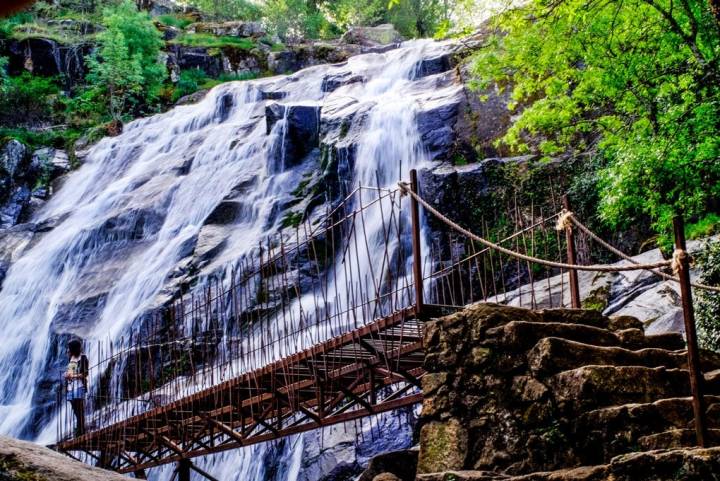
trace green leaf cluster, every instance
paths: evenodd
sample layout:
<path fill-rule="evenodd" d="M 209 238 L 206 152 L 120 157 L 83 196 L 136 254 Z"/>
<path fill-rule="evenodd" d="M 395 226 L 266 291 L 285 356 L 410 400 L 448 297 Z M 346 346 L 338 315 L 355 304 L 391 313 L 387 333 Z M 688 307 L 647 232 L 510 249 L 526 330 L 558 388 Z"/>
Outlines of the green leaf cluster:
<path fill-rule="evenodd" d="M 98 34 L 99 49 L 88 58 L 89 72 L 87 79 L 92 88 L 103 92 L 112 118 L 118 120 L 143 103 L 150 103 L 156 99 L 163 81 L 167 75 L 166 67 L 160 62 L 160 50 L 163 45 L 160 32 L 156 28 L 147 13 L 138 11 L 134 3 L 129 0 L 125 0 L 118 5 L 108 8 L 103 13 L 103 23 L 105 30 Z"/>
<path fill-rule="evenodd" d="M 603 159 L 596 174 L 600 216 L 609 226 L 620 227 L 648 218 L 658 232 L 666 231 L 674 214 L 699 217 L 713 209 L 720 197 L 720 65 L 720 26 L 705 1 L 681 0 L 533 0 L 498 17 L 493 26 L 497 29 L 472 62 L 476 89 L 509 89 L 515 121 L 499 142 L 516 152 L 532 152 L 548 157 L 570 152 L 592 152 Z"/>

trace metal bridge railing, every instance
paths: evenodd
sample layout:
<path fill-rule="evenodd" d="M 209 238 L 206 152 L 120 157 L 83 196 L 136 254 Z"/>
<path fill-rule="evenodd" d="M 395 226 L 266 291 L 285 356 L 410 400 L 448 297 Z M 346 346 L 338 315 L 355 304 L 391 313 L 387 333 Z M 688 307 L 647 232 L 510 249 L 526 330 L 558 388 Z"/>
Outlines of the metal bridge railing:
<path fill-rule="evenodd" d="M 58 437 L 62 451 L 80 450 L 123 472 L 132 472 L 185 457 L 215 452 L 215 437 L 225 435 L 224 449 L 278 436 L 329 422 L 374 414 L 375 407 L 391 399 L 398 407 L 402 396 L 416 403 L 422 370 L 417 358 L 422 342 L 422 320 L 444 308 L 456 309 L 475 302 L 513 302 L 526 307 L 581 307 L 578 273 L 646 270 L 678 282 L 683 300 L 698 443 L 704 445 L 706 437 L 701 377 L 693 316 L 689 264 L 680 217 L 675 220 L 676 250 L 673 259 L 639 265 L 590 231 L 571 212 L 567 200 L 546 210 L 516 211 L 506 233 L 491 232 L 483 222 L 482 236 L 457 224 L 420 195 L 416 171 L 411 171 L 410 183 L 400 183 L 397 189 L 359 187 L 320 219 L 306 219 L 295 226 L 293 234 L 270 239 L 242 258 L 224 280 L 210 279 L 188 296 L 180 293 L 170 305 L 139 321 L 130 338 L 96 348 L 100 361 L 90 369 L 91 393 L 88 400 L 88 433 L 81 442 L 72 438 L 72 416 L 59 417 Z M 629 261 L 623 264 L 589 264 L 591 244 Z M 446 228 L 424 245 L 421 208 Z M 146 423 L 161 415 L 186 427 L 171 435 Z M 116 449 L 113 462 L 99 455 L 104 445 Z M 196 406 L 195 399 L 218 416 L 205 419 L 208 414 Z M 173 407 L 190 410 L 178 417 L 171 414 Z M 222 410 L 240 401 L 240 410 L 230 407 L 229 420 Z M 237 379 L 254 385 L 238 388 Z M 672 267 L 674 275 L 662 271 Z M 585 252 L 577 251 L 580 242 Z"/>

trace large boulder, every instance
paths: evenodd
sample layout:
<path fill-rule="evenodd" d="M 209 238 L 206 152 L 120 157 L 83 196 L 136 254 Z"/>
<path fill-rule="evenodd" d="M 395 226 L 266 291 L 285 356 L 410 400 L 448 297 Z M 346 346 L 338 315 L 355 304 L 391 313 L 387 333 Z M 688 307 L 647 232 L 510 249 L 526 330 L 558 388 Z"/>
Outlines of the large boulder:
<path fill-rule="evenodd" d="M 277 74 L 285 74 L 297 71 L 307 67 L 323 64 L 331 64 L 343 62 L 352 56 L 362 52 L 362 48 L 357 45 L 318 42 L 293 45 L 279 52 L 272 52 L 268 54 L 268 68 L 270 72 Z"/>
<path fill-rule="evenodd" d="M 0 227 L 11 227 L 17 223 L 31 198 L 31 191 L 26 185 L 20 185 L 11 192 L 8 199 L 0 208 Z"/>
<path fill-rule="evenodd" d="M 127 480 L 127 478 L 115 473 L 93 467 L 34 443 L 4 437 L 0 437 L 0 479 L 7 481 L 51 480 L 56 481 L 120 481 Z"/>
<path fill-rule="evenodd" d="M 373 27 L 362 27 L 360 26 L 352 27 L 342 36 L 341 41 L 345 43 L 367 46 L 389 45 L 398 43 L 404 40 L 402 36 L 397 31 L 392 24 L 384 24 Z"/>
<path fill-rule="evenodd" d="M 24 175 L 25 173 L 26 162 L 28 158 L 28 150 L 26 146 L 17 140 L 11 139 L 0 151 L 0 164 L 5 172 L 9 175 L 11 179 L 15 179 Z"/>
<path fill-rule="evenodd" d="M 205 74 L 211 77 L 218 77 L 223 71 L 223 64 L 221 56 L 207 48 L 203 47 L 192 47 L 176 44 L 171 45 L 167 53 L 167 67 L 176 77 L 181 70 L 199 69 L 205 72 Z"/>
<path fill-rule="evenodd" d="M 33 151 L 30 164 L 31 170 L 38 175 L 49 174 L 50 177 L 53 178 L 68 172 L 71 167 L 69 157 L 66 151 L 47 147 Z"/>

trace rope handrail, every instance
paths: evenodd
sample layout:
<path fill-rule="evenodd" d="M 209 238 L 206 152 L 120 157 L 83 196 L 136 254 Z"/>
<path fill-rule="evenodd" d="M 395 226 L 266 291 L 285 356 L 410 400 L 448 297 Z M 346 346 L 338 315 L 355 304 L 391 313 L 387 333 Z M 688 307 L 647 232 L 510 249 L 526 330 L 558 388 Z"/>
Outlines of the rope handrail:
<path fill-rule="evenodd" d="M 644 264 L 620 265 L 597 264 L 591 265 L 582 265 L 559 262 L 542 259 L 517 252 L 499 245 L 479 236 L 456 223 L 440 212 L 431 205 L 420 196 L 411 190 L 410 186 L 405 182 L 398 182 L 399 187 L 403 193 L 412 197 L 430 212 L 453 229 L 470 238 L 490 248 L 498 251 L 512 257 L 522 260 L 550 267 L 569 270 L 573 269 L 577 270 L 597 272 L 615 272 L 641 270 L 649 270 L 664 267 L 668 267 L 673 263 L 670 260 Z"/>
<path fill-rule="evenodd" d="M 599 243 L 601 246 L 620 257 L 624 260 L 636 265 L 639 265 L 638 261 L 632 258 L 632 257 L 616 248 L 604 240 L 586 226 L 571 212 L 565 211 L 566 214 L 563 218 L 561 215 L 561 220 L 567 219 L 570 221 L 583 232 L 589 236 L 595 241 Z M 679 283 L 680 279 L 676 276 L 670 275 L 654 269 L 647 269 L 652 273 L 664 279 Z M 702 283 L 691 282 L 691 286 L 700 289 L 720 293 L 720 287 L 707 285 Z M 675 262 L 672 260 L 671 264 Z"/>

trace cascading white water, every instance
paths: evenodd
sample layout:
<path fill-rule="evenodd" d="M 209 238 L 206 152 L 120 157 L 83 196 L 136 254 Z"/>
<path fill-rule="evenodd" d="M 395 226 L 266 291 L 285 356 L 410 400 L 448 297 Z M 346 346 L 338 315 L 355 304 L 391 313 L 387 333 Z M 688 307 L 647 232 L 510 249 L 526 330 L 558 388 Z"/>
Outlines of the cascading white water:
<path fill-rule="evenodd" d="M 272 161 L 272 148 L 285 148 L 286 118 L 277 122 L 270 133 L 266 133 L 264 90 L 285 92 L 279 103 L 288 105 L 357 102 L 369 106 L 356 154 L 353 177 L 345 182 L 390 187 L 407 176 L 408 170 L 428 161 L 417 126 L 417 67 L 422 59 L 439 53 L 447 46 L 418 40 L 386 53 L 356 56 L 343 65 L 313 67 L 291 76 L 217 86 L 197 105 L 177 107 L 168 113 L 132 122 L 119 137 L 104 139 L 91 150 L 83 167 L 71 175 L 49 203 L 32 219 L 36 224 L 53 226 L 36 241 L 16 254 L 0 291 L 0 329 L 6 339 L 0 346 L 0 433 L 15 436 L 35 436 L 39 442 L 54 442 L 55 426 L 31 426 L 39 379 L 47 375 L 48 353 L 64 325 L 86 338 L 89 358 L 97 358 L 94 340 L 123 336 L 140 315 L 166 300 L 176 287 L 172 280 L 198 247 L 198 237 L 209 214 L 239 185 L 243 185 L 243 208 L 232 232 L 225 234 L 223 255 L 213 260 L 207 269 L 225 269 L 252 249 L 260 239 L 279 226 L 275 208 L 300 181 L 299 169 L 287 168 L 283 150 L 280 165 Z M 224 470 L 221 480 L 262 480 L 270 475 L 256 460 L 269 455 L 270 446 L 258 446 L 206 458 L 198 463 L 209 472 Z M 307 448 L 307 434 L 284 441 L 282 470 L 271 479 L 303 480 L 302 450 Z M 328 75 L 345 75 L 365 78 L 329 93 L 322 91 Z M 98 304 L 94 318 L 84 320 L 72 306 L 86 302 Z M 378 216 L 367 219 L 369 238 L 379 240 L 382 220 Z M 169 479 L 169 470 L 160 469 L 152 475 L 158 479 Z M 456 85 L 441 85 L 446 90 L 458 89 Z M 373 261 L 360 268 L 371 271 Z"/>

